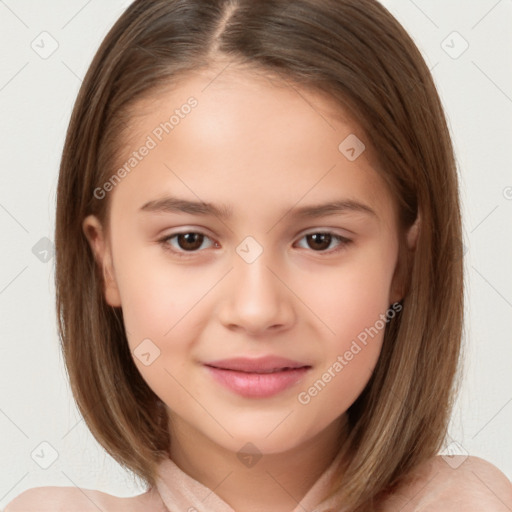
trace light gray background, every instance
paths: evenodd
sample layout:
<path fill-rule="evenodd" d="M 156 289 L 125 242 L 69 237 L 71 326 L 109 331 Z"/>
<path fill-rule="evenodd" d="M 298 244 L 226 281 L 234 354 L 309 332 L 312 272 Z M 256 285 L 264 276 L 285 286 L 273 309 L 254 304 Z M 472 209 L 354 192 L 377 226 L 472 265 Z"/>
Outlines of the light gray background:
<path fill-rule="evenodd" d="M 69 118 L 80 83 L 102 38 L 130 2 L 126 0 L 45 0 L 0 0 L 0 133 L 1 149 L 0 226 L 2 237 L 0 257 L 0 311 L 1 317 L 0 374 L 0 509 L 26 488 L 42 486 L 78 486 L 122 496 L 136 495 L 144 490 L 132 475 L 121 469 L 93 439 L 73 403 L 59 350 L 54 306 L 53 261 L 50 242 L 41 239 L 53 239 L 56 186 L 60 155 Z M 411 34 L 431 68 L 448 116 L 459 165 L 463 209 L 467 293 L 466 344 L 467 361 L 464 387 L 452 419 L 448 452 L 477 455 L 494 463 L 512 480 L 512 381 L 511 377 L 512 349 L 512 236 L 512 67 L 512 2 L 508 0 L 383 0 L 386 5 Z M 59 44 L 54 54 L 43 59 L 31 46 L 38 48 L 39 53 L 51 50 L 52 38 Z M 50 443 L 58 457 L 46 470 L 40 466 L 52 462 L 52 448 L 42 442 Z M 466 40 L 470 47 L 460 56 Z"/>

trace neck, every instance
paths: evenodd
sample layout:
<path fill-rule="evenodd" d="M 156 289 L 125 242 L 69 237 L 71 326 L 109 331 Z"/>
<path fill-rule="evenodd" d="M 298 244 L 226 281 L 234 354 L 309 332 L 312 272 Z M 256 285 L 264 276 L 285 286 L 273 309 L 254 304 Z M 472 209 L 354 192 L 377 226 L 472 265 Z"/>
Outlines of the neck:
<path fill-rule="evenodd" d="M 299 446 L 285 452 L 268 454 L 259 454 L 254 458 L 246 457 L 241 460 L 238 453 L 225 449 L 180 420 L 173 418 L 171 429 L 170 457 L 180 469 L 199 482 L 212 490 L 232 508 L 238 512 L 258 512 L 271 510 L 275 512 L 288 512 L 294 510 L 317 480 L 333 461 L 337 454 L 346 432 L 346 416 L 342 415 L 324 430 Z M 171 487 L 173 482 L 165 482 Z"/>

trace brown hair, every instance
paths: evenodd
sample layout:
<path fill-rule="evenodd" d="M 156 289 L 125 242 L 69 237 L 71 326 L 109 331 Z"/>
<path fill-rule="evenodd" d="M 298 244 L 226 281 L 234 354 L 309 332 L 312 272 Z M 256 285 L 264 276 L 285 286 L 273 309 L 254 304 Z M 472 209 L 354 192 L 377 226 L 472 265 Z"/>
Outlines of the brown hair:
<path fill-rule="evenodd" d="M 350 427 L 347 442 L 343 445 L 345 465 L 331 491 L 343 489 L 343 502 L 347 511 L 369 510 L 422 463 L 437 454 L 443 444 L 459 382 L 457 371 L 460 358 L 463 314 L 463 275 L 461 222 L 456 165 L 443 109 L 429 70 L 411 38 L 393 16 L 375 0 L 135 0 L 113 26 L 97 52 L 83 82 L 69 124 L 59 173 L 56 220 L 56 300 L 62 349 L 75 401 L 93 435 L 114 459 L 153 487 L 158 463 L 167 456 L 170 439 L 165 408 L 140 375 L 132 359 L 123 326 L 121 309 L 108 306 L 103 295 L 103 277 L 82 229 L 83 218 L 92 213 L 107 227 L 109 201 L 96 198 L 93 192 L 111 176 L 121 148 L 126 144 L 128 124 L 135 102 L 155 95 L 192 71 L 224 61 L 251 67 L 328 95 L 360 124 L 368 144 L 378 157 L 379 169 L 394 199 L 400 219 L 401 244 L 399 265 L 405 284 L 402 311 L 386 327 L 381 356 L 369 382 L 347 413 Z M 415 252 L 406 253 L 404 232 L 420 215 L 420 228 Z"/>

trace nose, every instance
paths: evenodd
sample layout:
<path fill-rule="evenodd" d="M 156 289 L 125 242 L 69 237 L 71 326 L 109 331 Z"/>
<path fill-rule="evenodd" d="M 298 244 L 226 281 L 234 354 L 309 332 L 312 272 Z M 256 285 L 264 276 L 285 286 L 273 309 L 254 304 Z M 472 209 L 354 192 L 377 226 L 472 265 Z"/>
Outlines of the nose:
<path fill-rule="evenodd" d="M 295 295 L 286 283 L 287 279 L 281 267 L 271 260 L 269 251 L 264 251 L 255 261 L 249 262 L 235 254 L 233 261 L 234 268 L 230 273 L 222 290 L 221 306 L 218 313 L 220 321 L 226 328 L 242 330 L 251 335 L 256 335 L 289 328 L 295 320 L 295 313 L 293 301 Z"/>

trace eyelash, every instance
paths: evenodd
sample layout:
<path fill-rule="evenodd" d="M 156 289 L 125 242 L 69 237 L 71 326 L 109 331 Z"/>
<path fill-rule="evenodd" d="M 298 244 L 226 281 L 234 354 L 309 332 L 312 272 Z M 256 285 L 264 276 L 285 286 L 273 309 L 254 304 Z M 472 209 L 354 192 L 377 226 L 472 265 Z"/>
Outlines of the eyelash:
<path fill-rule="evenodd" d="M 180 235 L 191 234 L 198 234 L 210 239 L 210 237 L 204 233 L 199 231 L 184 231 L 168 235 L 158 241 L 162 246 L 164 250 L 169 252 L 179 257 L 190 257 L 197 253 L 201 252 L 200 250 L 190 251 L 177 250 L 172 248 L 168 242 L 172 239 Z M 303 235 L 299 240 L 315 234 L 329 235 L 334 239 L 338 240 L 339 245 L 336 249 L 328 251 L 324 250 L 316 251 L 311 251 L 317 253 L 336 254 L 344 249 L 354 241 L 347 238 L 329 231 L 318 231 L 316 232 L 310 232 Z"/>

